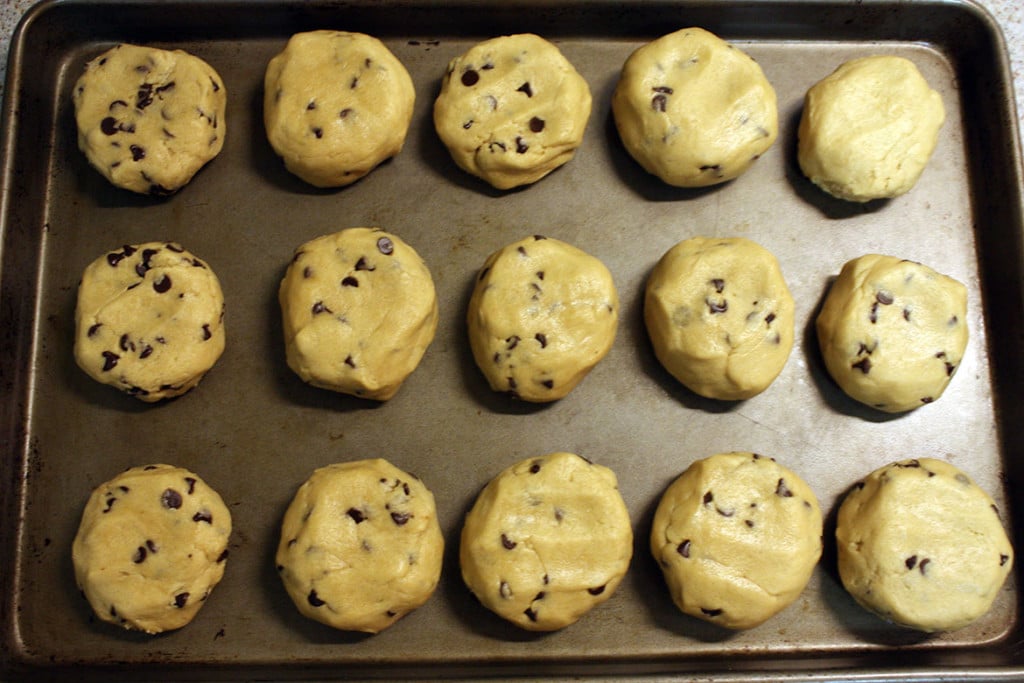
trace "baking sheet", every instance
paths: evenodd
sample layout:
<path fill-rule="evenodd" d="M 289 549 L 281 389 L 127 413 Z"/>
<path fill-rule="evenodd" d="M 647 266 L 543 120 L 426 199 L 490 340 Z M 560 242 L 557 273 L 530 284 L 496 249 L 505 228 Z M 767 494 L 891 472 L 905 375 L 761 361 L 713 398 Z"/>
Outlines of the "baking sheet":
<path fill-rule="evenodd" d="M 1019 530 L 1021 338 L 1021 172 L 1007 62 L 998 29 L 980 9 L 965 2 L 723 2 L 332 3 L 328 2 L 73 2 L 38 5 L 14 37 L 4 114 L 0 307 L 0 504 L 9 522 L 0 533 L 4 664 L 9 676 L 130 674 L 135 677 L 325 677 L 702 673 L 740 677 L 871 675 L 890 670 L 931 675 L 960 670 L 992 676 L 1021 673 L 1018 574 L 1015 570 L 989 615 L 962 631 L 930 637 L 887 624 L 856 607 L 837 581 L 829 515 L 824 558 L 801 599 L 761 627 L 734 634 L 676 612 L 646 546 L 651 516 L 663 488 L 692 461 L 725 450 L 752 450 L 772 456 L 802 475 L 832 514 L 847 487 L 878 466 L 903 457 L 940 457 L 962 468 L 993 494 L 1009 526 Z M 567 630 L 544 635 L 524 633 L 481 608 L 460 580 L 456 552 L 462 517 L 485 482 L 513 461 L 558 450 L 577 452 L 616 471 L 637 535 L 633 566 L 616 595 Z M 337 632 L 298 616 L 281 586 L 272 562 L 281 516 L 294 491 L 317 466 L 378 455 L 418 474 L 435 493 L 447 547 L 441 585 L 426 605 L 376 637 Z M 315 389 L 300 382 L 284 363 L 276 289 L 294 247 L 315 236 L 351 226 L 381 226 L 417 248 L 433 272 L 441 311 L 438 334 L 422 363 L 396 397 L 383 406 Z M 155 638 L 97 623 L 74 586 L 69 547 L 90 489 L 130 466 L 165 461 L 195 470 L 220 492 L 233 513 L 234 530 L 226 576 L 189 627 Z M 779 95 L 779 141 L 741 179 L 705 191 L 672 189 L 643 172 L 620 147 L 609 113 L 609 97 L 624 59 L 641 43 L 685 25 L 703 25 L 755 56 Z M 777 254 L 796 301 L 797 343 L 781 376 L 765 393 L 742 403 L 726 404 L 695 397 L 660 368 L 645 337 L 641 313 L 643 282 L 664 250 L 695 235 L 748 236 Z M 572 394 L 552 406 L 526 405 L 491 392 L 471 359 L 462 318 L 476 272 L 491 250 L 535 232 L 563 239 L 603 259 L 613 274 L 622 302 L 619 334 L 612 352 Z M 71 353 L 75 291 L 84 266 L 120 244 L 177 240 L 210 263 L 222 281 L 227 303 L 228 350 L 198 389 L 179 399 L 151 407 L 93 382 L 76 367 Z M 293 32 L 316 27 L 364 31 L 381 37 L 412 74 L 418 102 L 406 146 L 400 155 L 348 189 L 317 191 L 288 174 L 265 141 L 261 124 L 262 70 Z M 964 361 L 942 399 L 904 416 L 876 414 L 842 395 L 827 376 L 816 349 L 812 320 L 831 279 L 846 260 L 872 251 L 923 262 L 967 284 L 971 340 Z M 221 155 L 173 198 L 139 197 L 109 186 L 77 150 L 69 91 L 86 61 L 119 40 L 189 50 L 215 66 L 228 88 L 227 140 Z M 457 169 L 434 133 L 429 112 L 447 62 L 484 37 L 534 31 L 556 42 L 591 85 L 595 103 L 584 142 L 574 161 L 533 186 L 507 193 L 494 190 Z M 948 116 L 937 151 L 915 190 L 901 198 L 860 207 L 828 198 L 803 178 L 795 161 L 795 133 L 804 91 L 847 58 L 879 53 L 909 56 L 943 97 Z"/>

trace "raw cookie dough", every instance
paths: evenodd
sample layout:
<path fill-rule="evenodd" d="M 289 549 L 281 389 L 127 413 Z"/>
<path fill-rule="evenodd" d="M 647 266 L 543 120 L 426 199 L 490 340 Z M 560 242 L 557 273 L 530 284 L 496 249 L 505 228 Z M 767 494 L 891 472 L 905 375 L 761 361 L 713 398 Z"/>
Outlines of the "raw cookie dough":
<path fill-rule="evenodd" d="M 983 616 L 990 608 L 1013 565 L 1013 551 L 992 498 L 959 469 L 941 460 L 925 458 L 896 462 L 877 469 L 855 485 L 839 507 L 836 531 L 839 573 L 844 586 L 861 606 L 896 624 L 928 632 L 958 630 Z"/>
<path fill-rule="evenodd" d="M 806 482 L 773 459 L 745 451 L 715 455 L 692 464 L 666 489 L 655 512 L 650 537 L 651 551 L 661 567 L 675 605 L 684 613 L 732 629 L 748 629 L 761 624 L 793 602 L 804 589 L 821 555 L 823 523 L 818 501 Z"/>
<path fill-rule="evenodd" d="M 942 97 L 928 85 L 914 63 L 904 58 L 891 56 L 871 56 L 846 62 L 807 92 L 798 133 L 798 161 L 803 172 L 811 181 L 833 196 L 856 203 L 898 196 L 910 190 L 917 181 L 934 151 L 945 116 Z"/>
<path fill-rule="evenodd" d="M 510 244 L 489 256 L 480 272 L 468 307 L 467 318 L 470 343 L 475 360 L 493 389 L 530 402 L 550 402 L 566 396 L 610 350 L 616 334 L 619 302 L 611 274 L 598 259 L 562 241 L 535 235 Z"/>
<path fill-rule="evenodd" d="M 734 400 L 750 398 L 766 389 L 781 372 L 790 354 L 794 340 L 794 302 L 775 257 L 760 245 L 743 238 L 712 238 L 696 237 L 679 243 L 664 254 L 650 275 L 646 288 L 644 314 L 646 326 L 658 359 L 669 372 L 692 391 L 708 398 Z"/>
<path fill-rule="evenodd" d="M 591 110 L 591 94 L 587 83 L 555 45 L 532 33 L 493 38 L 478 44 L 449 63 L 433 113 L 436 131 L 459 167 L 500 189 L 507 189 L 536 182 L 571 159 L 581 143 Z"/>
<path fill-rule="evenodd" d="M 959 282 L 918 263 L 884 255 L 869 254 L 846 262 L 828 293 L 816 322 L 819 345 L 829 374 L 850 397 L 884 412 L 901 412 L 916 408 L 940 398 L 960 363 L 968 341 L 966 288 Z"/>
<path fill-rule="evenodd" d="M 465 520 L 461 535 L 460 562 L 464 582 L 485 607 L 521 628 L 533 631 L 553 631 L 572 624 L 597 605 L 611 597 L 628 569 L 632 554 L 632 532 L 629 515 L 617 487 L 617 480 L 612 470 L 570 453 L 556 453 L 524 460 L 504 470 L 482 490 Z"/>
<path fill-rule="evenodd" d="M 670 185 L 682 187 L 703 187 L 731 180 L 743 173 L 773 144 L 778 134 L 777 96 L 757 63 L 745 53 L 702 28 L 686 28 L 664 36 L 636 50 L 626 61 L 612 97 L 612 109 L 617 130 L 628 152 L 646 170 Z"/>
<path fill-rule="evenodd" d="M 379 39 L 363 34 L 340 31 L 319 30 L 292 35 L 283 51 L 269 62 L 264 79 L 264 125 L 269 142 L 290 172 L 316 187 L 339 187 L 355 182 L 385 160 L 398 154 L 402 149 L 412 116 L 415 96 L 412 80 L 402 64 Z"/>
<path fill-rule="evenodd" d="M 132 246 L 128 245 L 99 257 L 86 268 L 79 286 L 75 316 L 76 330 L 74 353 L 78 365 L 95 380 L 118 388 L 146 402 L 153 402 L 180 395 L 195 387 L 220 357 L 225 347 L 224 300 L 219 281 L 209 265 L 174 242 L 150 242 Z"/>
<path fill-rule="evenodd" d="M 120 43 L 88 63 L 73 92 L 79 146 L 93 166 L 114 185 L 139 193 L 163 195 L 172 193 L 188 183 L 195 174 L 221 151 L 226 133 L 226 90 L 217 72 L 200 58 L 180 50 L 171 51 Z"/>
<path fill-rule="evenodd" d="M 197 475 L 182 468 L 162 464 L 131 468 L 94 490 L 84 509 L 79 529 L 73 542 L 72 557 L 77 584 L 99 620 L 152 634 L 177 629 L 191 622 L 223 575 L 228 554 L 228 542 L 232 527 L 231 516 L 220 496 Z"/>
<path fill-rule="evenodd" d="M 378 633 L 427 601 L 440 579 L 444 544 L 432 494 L 418 478 L 379 458 L 330 465 L 317 469 L 298 490 L 284 517 L 276 558 L 277 568 L 288 593 L 302 615 L 338 629 Z"/>
<path fill-rule="evenodd" d="M 297 249 L 279 288 L 288 366 L 305 381 L 318 387 L 379 401 L 390 399 L 417 366 L 435 334 L 438 320 L 436 293 L 429 269 L 413 248 L 396 236 L 376 228 L 352 228 L 313 239 Z"/>

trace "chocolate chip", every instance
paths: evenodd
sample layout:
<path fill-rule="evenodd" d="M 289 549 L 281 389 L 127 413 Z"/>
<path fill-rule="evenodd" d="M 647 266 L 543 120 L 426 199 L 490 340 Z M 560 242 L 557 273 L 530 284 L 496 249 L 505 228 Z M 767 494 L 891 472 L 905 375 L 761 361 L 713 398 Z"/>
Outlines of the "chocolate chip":
<path fill-rule="evenodd" d="M 144 83 L 138 88 L 137 95 L 136 108 L 143 110 L 151 104 L 153 100 L 153 85 L 149 83 Z"/>
<path fill-rule="evenodd" d="M 186 605 L 190 596 L 189 592 L 184 592 L 177 594 L 174 598 L 175 606 L 179 608 L 184 608 Z"/>
<path fill-rule="evenodd" d="M 776 318 L 776 314 L 774 312 L 770 312 L 765 318 L 766 325 L 770 325 Z"/>
<path fill-rule="evenodd" d="M 323 136 L 323 129 L 319 127 L 312 127 L 311 129 L 317 139 L 321 139 Z"/>
<path fill-rule="evenodd" d="M 659 86 L 652 88 L 654 92 L 666 94 L 673 94 L 674 90 L 668 86 Z"/>
<path fill-rule="evenodd" d="M 229 551 L 226 547 L 218 557 L 216 560 L 216 563 L 220 563 L 225 562 L 229 555 Z"/>
<path fill-rule="evenodd" d="M 124 351 L 134 350 L 135 346 L 133 342 L 131 342 L 128 334 L 123 334 L 119 340 L 119 348 Z"/>
<path fill-rule="evenodd" d="M 214 92 L 218 92 L 221 88 L 217 81 L 210 77 L 211 84 Z"/>
<path fill-rule="evenodd" d="M 699 167 L 699 170 L 703 172 L 709 171 L 713 171 L 717 173 L 721 171 L 721 164 L 713 164 L 711 165 L 703 165 Z"/>
<path fill-rule="evenodd" d="M 501 542 L 503 547 L 508 550 L 514 549 L 516 547 L 517 543 L 508 538 L 506 534 L 502 533 L 501 536 Z"/>
<path fill-rule="evenodd" d="M 310 605 L 314 607 L 318 607 L 322 606 L 326 604 L 326 602 L 318 597 L 315 589 L 311 590 L 307 597 L 307 600 Z"/>
<path fill-rule="evenodd" d="M 878 303 L 877 301 L 872 304 L 869 314 L 869 321 L 873 324 L 877 323 L 877 317 Z"/>
<path fill-rule="evenodd" d="M 380 252 L 385 255 L 392 255 L 394 248 L 393 242 L 387 237 L 380 237 L 377 242 L 377 247 Z"/>
<path fill-rule="evenodd" d="M 691 545 L 691 541 L 688 539 L 686 539 L 677 546 L 676 550 L 682 557 L 686 558 L 690 558 Z"/>
<path fill-rule="evenodd" d="M 310 100 L 312 101 L 309 101 L 306 107 L 306 111 L 311 111 L 316 109 L 316 104 L 314 100 Z"/>
<path fill-rule="evenodd" d="M 727 509 L 723 510 L 722 508 L 716 506 L 716 512 L 724 517 L 732 517 L 735 513 L 735 511 L 731 509 Z"/>
<path fill-rule="evenodd" d="M 1004 566 L 1009 560 L 1009 556 L 1005 554 L 1000 554 L 1000 560 L 999 562 L 1000 566 Z"/>
<path fill-rule="evenodd" d="M 149 552 L 154 554 L 158 552 L 158 547 L 156 543 L 150 539 L 145 540 L 145 545 Z"/>
<path fill-rule="evenodd" d="M 95 323 L 88 328 L 87 335 L 89 337 L 93 337 L 98 331 L 102 327 L 102 323 Z"/>
<path fill-rule="evenodd" d="M 524 82 L 518 89 L 517 87 L 517 92 L 521 92 L 525 94 L 532 99 L 533 93 L 532 88 L 529 82 Z"/>
<path fill-rule="evenodd" d="M 723 293 L 725 283 L 723 279 L 719 278 L 714 278 L 708 282 L 714 287 L 716 293 Z"/>
<path fill-rule="evenodd" d="M 606 587 L 605 585 L 600 585 L 602 586 L 592 587 L 587 589 L 588 593 L 594 596 L 601 595 L 605 591 Z"/>
<path fill-rule="evenodd" d="M 930 396 L 925 396 L 927 397 L 922 397 L 920 400 L 922 404 L 926 404 L 930 403 L 934 401 L 934 397 Z"/>
<path fill-rule="evenodd" d="M 374 271 L 375 267 L 368 265 L 366 261 L 365 257 L 360 257 L 357 262 L 355 266 L 355 271 L 363 271 L 361 270 L 370 271 Z"/>
<path fill-rule="evenodd" d="M 117 120 L 113 117 L 105 117 L 101 122 L 100 127 L 102 132 L 106 135 L 111 136 L 117 133 L 119 129 Z"/>
<path fill-rule="evenodd" d="M 351 108 L 344 108 L 338 113 L 339 118 L 344 119 L 348 117 L 354 110 Z"/>
<path fill-rule="evenodd" d="M 203 510 L 196 512 L 193 516 L 191 520 L 197 523 L 204 522 L 212 525 L 212 514 L 207 510 Z"/>
<path fill-rule="evenodd" d="M 212 338 L 212 332 L 209 324 L 202 325 L 203 335 L 203 341 L 208 340 Z"/>
<path fill-rule="evenodd" d="M 461 79 L 461 83 L 465 86 L 470 87 L 476 84 L 479 80 L 479 73 L 472 69 L 468 69 L 462 74 Z"/>
<path fill-rule="evenodd" d="M 529 124 L 529 128 L 531 132 L 538 133 L 542 132 L 545 127 L 545 120 L 535 116 L 530 119 Z"/>
<path fill-rule="evenodd" d="M 541 468 L 541 461 L 535 461 L 530 465 L 529 471 L 531 474 L 535 474 L 539 472 Z"/>
<path fill-rule="evenodd" d="M 507 348 L 509 350 L 515 349 L 518 344 L 521 338 L 517 335 L 514 335 L 505 339 Z"/>
<path fill-rule="evenodd" d="M 351 276 L 346 276 L 341 282 L 341 286 L 352 287 L 359 287 L 359 282 L 355 277 Z"/>
<path fill-rule="evenodd" d="M 161 502 L 164 507 L 168 509 L 179 509 L 182 505 L 182 495 L 174 489 L 168 488 L 161 494 Z"/>
<path fill-rule="evenodd" d="M 147 554 L 147 549 L 143 546 L 139 546 L 133 556 L 132 561 L 136 564 L 140 564 L 146 560 Z"/>
<path fill-rule="evenodd" d="M 908 570 L 912 570 L 916 566 L 918 558 L 914 555 L 909 557 L 905 561 L 905 565 Z"/>
<path fill-rule="evenodd" d="M 313 304 L 311 311 L 315 315 L 325 313 L 333 313 L 328 307 L 326 307 L 322 301 L 318 301 Z"/>
<path fill-rule="evenodd" d="M 537 333 L 535 336 L 536 341 L 538 341 L 542 348 L 546 348 L 547 344 L 547 336 L 543 333 Z"/>
<path fill-rule="evenodd" d="M 530 621 L 535 622 L 537 621 L 537 615 L 535 611 L 531 608 L 527 608 L 523 613 Z"/>
<path fill-rule="evenodd" d="M 407 512 L 391 512 L 390 516 L 394 523 L 399 526 L 403 526 L 412 518 L 412 514 Z"/>
<path fill-rule="evenodd" d="M 727 300 L 724 299 L 720 301 L 714 301 L 709 298 L 705 300 L 711 314 L 718 314 L 725 313 L 728 309 L 728 305 Z"/>
<path fill-rule="evenodd" d="M 347 355 L 344 361 L 345 364 L 351 368 L 355 369 L 356 365 L 351 355 Z"/>
<path fill-rule="evenodd" d="M 516 149 L 516 153 L 523 154 L 528 151 L 529 147 L 523 140 L 520 136 L 515 137 Z"/>
<path fill-rule="evenodd" d="M 667 98 L 665 94 L 659 93 L 652 97 L 651 106 L 654 111 L 665 112 L 667 107 Z"/>
<path fill-rule="evenodd" d="M 133 161 L 137 162 L 145 158 L 146 154 L 145 150 L 143 147 L 133 144 L 129 148 L 131 152 Z"/>
<path fill-rule="evenodd" d="M 356 524 L 358 524 L 365 521 L 366 517 L 362 511 L 358 509 L 353 507 L 348 509 L 346 513 Z"/>
<path fill-rule="evenodd" d="M 469 130 L 472 126 L 474 122 L 472 119 L 468 119 L 461 127 L 465 130 Z"/>
<path fill-rule="evenodd" d="M 153 282 L 153 289 L 158 293 L 165 293 L 171 289 L 172 285 L 172 281 L 169 275 L 162 273 L 161 277 Z"/>
<path fill-rule="evenodd" d="M 883 290 L 879 290 L 876 294 L 876 301 L 883 305 L 891 305 L 894 301 L 893 297 L 890 293 Z"/>
<path fill-rule="evenodd" d="M 701 607 L 701 612 L 705 615 L 711 617 L 715 617 L 721 615 L 724 611 L 721 609 L 710 609 Z"/>
<path fill-rule="evenodd" d="M 517 249 L 518 253 L 522 256 L 526 257 L 527 256 L 527 252 L 523 246 L 518 246 Z"/>
<path fill-rule="evenodd" d="M 120 357 L 119 355 L 109 351 L 103 351 L 102 356 L 104 359 L 104 363 L 102 367 L 102 371 L 110 371 L 116 366 Z"/>
<path fill-rule="evenodd" d="M 861 370 L 863 374 L 868 374 L 872 366 L 869 358 L 865 357 L 859 361 L 851 365 L 851 367 Z"/>
<path fill-rule="evenodd" d="M 910 309 L 906 308 L 904 308 L 902 312 L 903 317 L 905 321 L 909 322 L 911 317 L 911 313 Z"/>
<path fill-rule="evenodd" d="M 507 148 L 503 142 L 497 141 L 492 142 L 488 143 L 488 150 L 493 154 L 495 151 L 495 149 L 499 149 L 501 152 L 505 152 Z"/>
<path fill-rule="evenodd" d="M 783 478 L 779 478 L 775 492 L 775 495 L 786 498 L 794 496 L 793 494 L 786 484 Z"/>
<path fill-rule="evenodd" d="M 923 558 L 918 565 L 918 569 L 922 575 L 927 575 L 927 567 L 932 561 L 928 558 Z"/>
<path fill-rule="evenodd" d="M 549 380 L 544 380 L 540 382 L 541 385 L 548 389 L 553 389 L 554 384 L 553 380 L 547 379 Z"/>

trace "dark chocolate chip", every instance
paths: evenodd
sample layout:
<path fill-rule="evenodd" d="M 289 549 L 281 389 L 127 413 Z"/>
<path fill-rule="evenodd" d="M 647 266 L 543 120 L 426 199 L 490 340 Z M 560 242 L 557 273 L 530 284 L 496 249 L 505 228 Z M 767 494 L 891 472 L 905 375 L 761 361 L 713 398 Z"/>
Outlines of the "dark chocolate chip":
<path fill-rule="evenodd" d="M 341 281 L 341 285 L 347 287 L 359 287 L 359 282 L 355 277 L 351 276 L 347 276 Z"/>
<path fill-rule="evenodd" d="M 380 237 L 377 242 L 377 247 L 380 252 L 385 255 L 391 255 L 394 250 L 394 246 L 392 241 L 387 237 Z"/>
<path fill-rule="evenodd" d="M 893 297 L 890 293 L 883 290 L 879 290 L 876 294 L 876 301 L 883 305 L 891 305 L 894 301 Z"/>
<path fill-rule="evenodd" d="M 318 301 L 313 304 L 311 311 L 315 315 L 325 313 L 333 313 L 328 307 L 326 307 L 322 301 Z"/>
<path fill-rule="evenodd" d="M 731 509 L 726 509 L 724 510 L 716 505 L 716 512 L 724 517 L 732 517 L 735 513 L 735 511 Z"/>
<path fill-rule="evenodd" d="M 655 92 L 666 94 L 673 94 L 674 92 L 673 88 L 666 86 L 658 86 L 651 89 Z"/>
<path fill-rule="evenodd" d="M 553 380 L 547 379 L 549 380 L 544 380 L 540 382 L 541 385 L 548 389 L 553 389 L 554 384 Z"/>
<path fill-rule="evenodd" d="M 543 333 L 537 333 L 535 336 L 536 341 L 538 341 L 542 348 L 546 348 L 547 344 L 547 336 Z"/>
<path fill-rule="evenodd" d="M 181 494 L 174 489 L 168 488 L 161 494 L 161 502 L 164 507 L 168 509 L 177 509 L 181 507 L 183 502 Z"/>
<path fill-rule="evenodd" d="M 366 517 L 362 511 L 358 509 L 353 507 L 348 509 L 346 514 L 357 524 L 365 521 Z"/>
<path fill-rule="evenodd" d="M 189 592 L 184 592 L 177 594 L 174 598 L 175 606 L 179 608 L 184 608 L 186 605 L 190 596 Z"/>
<path fill-rule="evenodd" d="M 132 559 L 133 563 L 140 564 L 145 561 L 148 553 L 146 547 L 140 545 L 135 552 Z"/>
<path fill-rule="evenodd" d="M 468 69 L 462 74 L 461 79 L 461 83 L 465 86 L 470 87 L 476 84 L 479 80 L 479 73 L 472 69 Z"/>
<path fill-rule="evenodd" d="M 471 128 L 474 122 L 472 119 L 468 119 L 462 126 L 463 129 L 468 130 Z"/>
<path fill-rule="evenodd" d="M 131 342 L 128 334 L 123 334 L 119 340 L 119 347 L 121 350 L 126 352 L 130 350 L 134 350 L 135 346 L 133 342 Z"/>
<path fill-rule="evenodd" d="M 588 593 L 594 596 L 601 595 L 605 591 L 606 587 L 605 585 L 600 585 L 602 586 L 592 587 L 587 589 Z"/>
<path fill-rule="evenodd" d="M 203 340 L 209 340 L 212 336 L 212 332 L 209 324 L 202 325 L 203 335 Z"/>
<path fill-rule="evenodd" d="M 877 301 L 873 303 L 869 312 L 869 321 L 873 324 L 877 323 L 878 302 Z"/>
<path fill-rule="evenodd" d="M 535 474 L 539 472 L 541 468 L 541 461 L 537 460 L 532 463 L 529 469 L 530 474 Z"/>
<path fill-rule="evenodd" d="M 405 525 L 412 518 L 412 514 L 407 512 L 391 512 L 390 515 L 391 518 L 396 525 L 401 526 Z"/>
<path fill-rule="evenodd" d="M 501 541 L 502 545 L 505 549 L 510 550 L 515 548 L 517 544 L 516 542 L 509 539 L 507 535 L 503 533 L 501 536 Z"/>
<path fill-rule="evenodd" d="M 310 605 L 314 607 L 318 607 L 322 606 L 326 604 L 326 602 L 318 597 L 315 589 L 311 590 L 307 597 L 307 600 Z"/>
<path fill-rule="evenodd" d="M 923 558 L 918 565 L 918 569 L 922 575 L 927 575 L 927 567 L 932 561 L 928 558 Z"/>
<path fill-rule="evenodd" d="M 532 88 L 529 82 L 524 82 L 518 89 L 517 87 L 517 92 L 521 92 L 525 94 L 532 99 L 533 93 Z"/>
<path fill-rule="evenodd" d="M 102 368 L 103 371 L 110 371 L 116 366 L 120 357 L 119 355 L 109 351 L 103 351 L 101 356 L 105 359 Z"/>
<path fill-rule="evenodd" d="M 905 565 L 908 570 L 912 570 L 916 565 L 918 559 L 916 555 L 908 557 L 905 561 Z"/>
<path fill-rule="evenodd" d="M 537 615 L 535 611 L 531 608 L 527 608 L 523 613 L 530 621 L 535 622 L 537 621 Z"/>
<path fill-rule="evenodd" d="M 351 108 L 344 108 L 338 113 L 339 118 L 344 119 L 348 117 L 354 110 Z"/>
<path fill-rule="evenodd" d="M 204 522 L 212 525 L 212 514 L 207 510 L 203 510 L 196 512 L 193 516 L 191 520 L 197 523 Z"/>
<path fill-rule="evenodd" d="M 794 496 L 793 494 L 786 484 L 783 478 L 779 478 L 775 492 L 775 495 L 786 498 Z"/>
<path fill-rule="evenodd" d="M 350 367 L 354 369 L 356 368 L 356 365 L 351 355 L 347 355 L 344 361 L 345 364 Z"/>
<path fill-rule="evenodd" d="M 119 128 L 117 120 L 113 117 L 105 117 L 101 122 L 100 126 L 101 130 L 105 135 L 112 136 L 118 132 Z"/>
<path fill-rule="evenodd" d="M 317 139 L 321 139 L 323 136 L 323 129 L 319 127 L 312 127 L 311 129 Z"/>
<path fill-rule="evenodd" d="M 725 313 L 728 309 L 728 305 L 727 300 L 723 299 L 720 301 L 714 301 L 709 298 L 705 300 L 711 314 L 718 314 Z"/>
<path fill-rule="evenodd" d="M 721 609 L 710 609 L 701 607 L 701 612 L 705 615 L 711 617 L 715 617 L 721 615 L 724 611 Z"/>
<path fill-rule="evenodd" d="M 665 112 L 667 107 L 667 98 L 665 94 L 660 93 L 653 95 L 651 102 L 651 106 L 654 111 Z"/>
<path fill-rule="evenodd" d="M 711 491 L 707 491 L 704 495 L 702 501 L 704 505 L 710 504 L 713 500 L 713 495 Z"/>
<path fill-rule="evenodd" d="M 355 266 L 355 270 L 358 271 L 364 270 L 367 271 L 374 271 L 375 267 L 368 265 L 366 261 L 365 257 L 360 257 L 357 262 Z"/>
<path fill-rule="evenodd" d="M 716 293 L 723 293 L 725 283 L 723 279 L 719 278 L 714 278 L 708 282 L 714 287 Z"/>
<path fill-rule="evenodd" d="M 131 152 L 133 161 L 139 161 L 146 157 L 146 153 L 143 147 L 133 144 L 129 148 Z"/>
<path fill-rule="evenodd" d="M 516 153 L 523 154 L 528 151 L 529 147 L 523 140 L 520 136 L 515 137 L 516 149 Z"/>
<path fill-rule="evenodd" d="M 1004 566 L 1009 560 L 1009 556 L 1005 554 L 1000 554 L 1000 558 L 999 562 L 1000 566 Z"/>
<path fill-rule="evenodd" d="M 542 132 L 545 127 L 545 120 L 535 116 L 530 119 L 529 124 L 529 128 L 531 132 L 538 133 Z"/>
<path fill-rule="evenodd" d="M 136 108 L 143 110 L 151 104 L 153 100 L 153 85 L 149 83 L 144 83 L 138 88 L 137 95 Z"/>
<path fill-rule="evenodd" d="M 165 273 L 161 275 L 161 277 L 153 282 L 153 289 L 158 293 L 165 293 L 171 289 L 172 283 L 170 276 Z"/>
<path fill-rule="evenodd" d="M 89 337 L 93 337 L 102 326 L 102 323 L 95 323 L 88 328 L 87 335 Z"/>
<path fill-rule="evenodd" d="M 316 109 L 316 104 L 314 100 L 310 100 L 307 105 L 306 108 L 307 111 L 311 111 Z"/>
<path fill-rule="evenodd" d="M 145 544 L 146 548 L 148 549 L 150 553 L 158 553 L 158 547 L 156 543 L 150 539 L 146 539 Z"/>
<path fill-rule="evenodd" d="M 770 325 L 776 318 L 776 314 L 774 312 L 770 312 L 765 318 L 765 320 L 766 324 Z"/>
<path fill-rule="evenodd" d="M 852 368 L 856 368 L 862 371 L 863 374 L 868 374 L 872 366 L 869 358 L 865 357 L 859 361 L 851 365 Z"/>
<path fill-rule="evenodd" d="M 691 545 L 691 541 L 688 539 L 686 539 L 677 546 L 676 550 L 682 557 L 686 558 L 690 558 Z"/>
<path fill-rule="evenodd" d="M 505 339 L 508 351 L 514 349 L 518 344 L 520 340 L 520 336 L 514 335 Z"/>

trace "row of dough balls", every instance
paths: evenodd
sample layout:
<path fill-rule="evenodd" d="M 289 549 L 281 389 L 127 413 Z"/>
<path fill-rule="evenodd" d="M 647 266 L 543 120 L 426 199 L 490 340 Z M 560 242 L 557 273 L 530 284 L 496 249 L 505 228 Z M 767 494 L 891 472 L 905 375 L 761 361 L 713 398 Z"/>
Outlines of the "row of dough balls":
<path fill-rule="evenodd" d="M 626 149 L 644 169 L 675 187 L 701 187 L 737 178 L 774 143 L 779 132 L 775 91 L 754 59 L 704 29 L 688 28 L 668 34 L 637 49 L 626 61 L 611 101 L 615 124 Z M 377 38 L 358 33 L 322 30 L 295 34 L 267 66 L 264 83 L 264 125 L 269 142 L 291 172 L 318 188 L 352 184 L 402 149 L 412 116 L 415 96 L 412 80 L 403 65 Z M 555 45 L 534 34 L 516 34 L 483 41 L 449 63 L 432 113 L 436 131 L 459 167 L 502 190 L 536 182 L 571 159 L 582 142 L 592 103 L 590 87 Z M 80 146 L 94 167 L 117 186 L 143 193 L 167 194 L 176 191 L 221 150 L 224 143 L 226 91 L 214 68 L 189 53 L 120 44 L 88 63 L 73 92 Z M 799 131 L 799 163 L 807 177 L 831 195 L 858 202 L 906 193 L 916 182 L 933 152 L 945 116 L 941 96 L 929 87 L 913 63 L 900 57 L 876 56 L 848 61 L 808 91 Z"/>
<path fill-rule="evenodd" d="M 458 559 L 465 584 L 485 607 L 520 628 L 550 632 L 568 626 L 613 595 L 632 561 L 634 532 L 613 471 L 574 454 L 561 452 L 519 461 L 489 481 L 464 519 Z M 855 484 L 839 505 L 836 534 L 841 582 L 859 604 L 893 623 L 928 632 L 960 629 L 987 613 L 1013 565 L 1013 552 L 992 499 L 956 467 L 936 459 L 919 459 L 889 463 Z M 816 496 L 800 477 L 768 456 L 735 451 L 696 461 L 663 491 L 650 529 L 650 550 L 661 568 L 674 604 L 684 613 L 733 630 L 756 627 L 792 603 L 803 592 L 822 553 L 823 519 Z M 429 600 L 441 577 L 444 543 L 432 493 L 421 480 L 380 458 L 329 465 L 316 470 L 297 491 L 283 518 L 275 565 L 289 595 L 301 614 L 338 629 L 378 633 Z M 155 634 L 188 624 L 224 574 L 232 518 L 220 497 L 194 472 L 164 464 L 130 469 L 95 489 L 86 505 L 72 551 L 77 583 L 100 620 Z"/>

